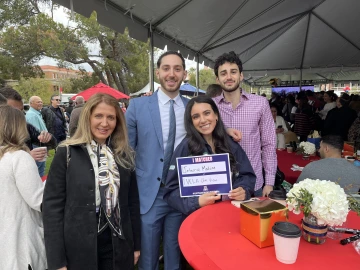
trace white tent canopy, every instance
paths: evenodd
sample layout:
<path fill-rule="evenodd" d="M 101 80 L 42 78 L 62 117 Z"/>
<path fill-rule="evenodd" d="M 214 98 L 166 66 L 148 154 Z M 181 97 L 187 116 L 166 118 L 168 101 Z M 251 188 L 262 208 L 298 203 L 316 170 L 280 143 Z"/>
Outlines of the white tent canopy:
<path fill-rule="evenodd" d="M 218 56 L 225 52 L 234 51 L 238 54 L 243 62 L 245 77 L 256 76 L 263 77 L 269 74 L 280 75 L 302 71 L 304 73 L 318 73 L 319 77 L 325 77 L 328 68 L 334 69 L 338 72 L 353 69 L 359 70 L 360 62 L 360 26 L 358 15 L 360 8 L 360 0 L 230 0 L 224 1 L 204 0 L 70 0 L 56 0 L 54 1 L 88 17 L 94 9 L 97 12 L 100 23 L 122 33 L 127 26 L 132 37 L 144 41 L 153 35 L 153 45 L 159 48 L 164 48 L 166 44 L 169 50 L 180 50 L 184 56 L 193 59 L 197 55 L 197 60 L 211 67 Z"/>
<path fill-rule="evenodd" d="M 146 93 L 151 91 L 151 83 L 149 82 L 145 87 L 138 91 L 134 93 L 131 93 L 130 96 L 135 96 Z M 161 85 L 155 82 L 154 83 L 154 89 L 157 90 L 160 86 Z"/>

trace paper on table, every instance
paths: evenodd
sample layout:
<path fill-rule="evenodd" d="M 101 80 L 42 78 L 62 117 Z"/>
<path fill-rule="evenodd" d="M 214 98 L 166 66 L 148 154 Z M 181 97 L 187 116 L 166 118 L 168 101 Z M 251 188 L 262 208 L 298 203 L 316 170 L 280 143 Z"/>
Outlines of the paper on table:
<path fill-rule="evenodd" d="M 304 167 L 301 167 L 295 164 L 293 164 L 291 170 L 294 171 L 302 171 Z"/>

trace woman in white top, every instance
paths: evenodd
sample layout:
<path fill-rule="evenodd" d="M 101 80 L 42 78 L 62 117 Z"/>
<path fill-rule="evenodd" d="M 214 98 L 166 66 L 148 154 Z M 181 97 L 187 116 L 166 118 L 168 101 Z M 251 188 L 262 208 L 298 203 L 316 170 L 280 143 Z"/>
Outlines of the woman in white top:
<path fill-rule="evenodd" d="M 28 134 L 24 115 L 21 111 L 6 105 L 0 105 L 0 132 L 0 162 L 1 182 L 2 186 L 0 192 L 0 269 L 27 269 L 42 270 L 47 268 L 43 232 L 42 218 L 40 211 L 42 200 L 44 186 L 38 173 L 38 169 L 34 160 L 31 156 L 25 143 L 28 138 Z"/>
<path fill-rule="evenodd" d="M 322 120 L 325 120 L 326 117 L 328 112 L 332 109 L 336 107 L 336 103 L 337 95 L 332 92 L 334 91 L 327 91 L 324 95 L 324 100 L 326 104 L 325 104 L 324 108 L 320 111 L 318 113 Z"/>
<path fill-rule="evenodd" d="M 285 147 L 285 139 L 284 134 L 288 131 L 284 118 L 280 116 L 277 116 L 277 107 L 275 106 L 271 106 L 271 112 L 275 123 L 277 138 L 277 148 L 280 149 L 284 149 Z"/>

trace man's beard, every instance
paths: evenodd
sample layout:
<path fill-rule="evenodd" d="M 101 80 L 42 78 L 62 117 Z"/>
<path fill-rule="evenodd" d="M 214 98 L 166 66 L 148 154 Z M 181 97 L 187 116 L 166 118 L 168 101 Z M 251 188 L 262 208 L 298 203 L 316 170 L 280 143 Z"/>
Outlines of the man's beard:
<path fill-rule="evenodd" d="M 241 84 L 235 84 L 234 86 L 230 88 L 226 88 L 225 83 L 222 87 L 222 89 L 226 92 L 233 92 L 239 89 L 239 85 Z"/>

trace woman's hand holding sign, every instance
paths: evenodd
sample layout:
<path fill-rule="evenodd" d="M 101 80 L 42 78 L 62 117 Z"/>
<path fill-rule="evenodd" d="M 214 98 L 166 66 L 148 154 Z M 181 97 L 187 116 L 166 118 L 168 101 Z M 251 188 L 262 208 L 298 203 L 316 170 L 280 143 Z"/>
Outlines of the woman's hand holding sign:
<path fill-rule="evenodd" d="M 209 192 L 202 194 L 199 198 L 199 203 L 200 207 L 203 207 L 212 204 L 214 204 L 216 200 L 220 200 L 221 199 L 221 195 L 217 195 L 217 192 Z"/>

